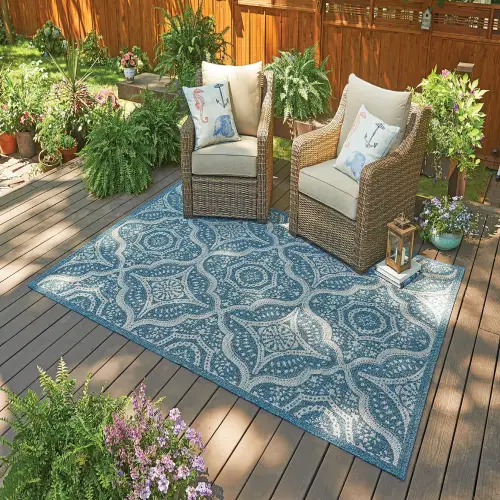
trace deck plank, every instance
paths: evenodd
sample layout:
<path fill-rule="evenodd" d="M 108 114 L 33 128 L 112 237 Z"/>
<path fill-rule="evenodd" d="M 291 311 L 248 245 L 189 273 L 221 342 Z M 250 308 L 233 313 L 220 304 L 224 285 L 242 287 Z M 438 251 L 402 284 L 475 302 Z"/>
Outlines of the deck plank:
<path fill-rule="evenodd" d="M 430 415 L 409 488 L 408 499 L 433 500 L 439 497 L 446 469 L 449 452 L 452 444 L 454 432 L 473 349 L 480 321 L 481 314 L 486 296 L 486 290 L 490 276 L 498 242 L 500 231 L 496 231 L 491 238 L 485 230 L 481 239 L 464 298 L 464 302 L 458 318 L 448 354 Z"/>
<path fill-rule="evenodd" d="M 480 464 L 477 479 L 474 498 L 477 500 L 497 500 L 500 496 L 500 389 L 500 357 L 497 357 L 496 369 L 490 402 L 488 412 L 487 422 L 483 439 L 483 443 L 480 460 Z"/>
<path fill-rule="evenodd" d="M 449 500 L 469 499 L 473 498 L 475 484 L 491 392 L 498 351 L 499 336 L 483 330 L 479 330 L 473 353 L 471 365 L 468 376 L 452 447 L 440 499 Z"/>
<path fill-rule="evenodd" d="M 178 405 L 187 423 L 200 430 L 207 445 L 206 457 L 211 480 L 216 479 L 216 488 L 228 499 L 287 499 L 326 500 L 330 498 L 385 499 L 422 498 L 439 498 L 443 486 L 443 498 L 465 498 L 475 488 L 476 498 L 496 498 L 500 489 L 499 452 L 500 368 L 494 371 L 499 338 L 495 319 L 499 314 L 498 231 L 491 237 L 484 235 L 480 242 L 464 241 L 458 252 L 438 252 L 425 242 L 418 250 L 427 257 L 464 266 L 466 270 L 433 377 L 406 480 L 402 481 L 271 414 L 209 381 L 68 310 L 28 288 L 27 283 L 46 269 L 72 253 L 139 205 L 179 179 L 179 167 L 171 167 L 154 172 L 154 184 L 143 194 L 135 197 L 124 195 L 102 200 L 88 199 L 79 178 L 80 160 L 76 163 L 32 181 L 0 197 L 0 299 L 0 367 L 0 383 L 22 394 L 30 387 L 40 394 L 36 367 L 39 363 L 54 376 L 59 356 L 63 355 L 80 391 L 87 374 L 92 371 L 91 390 L 99 390 L 103 386 L 113 395 L 129 394 L 145 378 L 149 397 L 166 397 L 161 404 L 162 412 Z M 273 208 L 287 210 L 289 206 L 290 163 L 284 160 L 275 160 L 272 201 Z M 0 422 L 0 434 L 12 438 L 12 429 Z M 483 375 L 485 369 L 492 389 L 490 402 Z M 0 403 L 0 416 L 9 416 L 9 407 Z M 487 225 L 494 227 L 498 220 L 491 215 Z M 460 375 L 451 372 L 454 366 L 464 367 Z M 463 453 L 465 444 L 473 453 Z M 483 328 L 476 340 L 479 324 Z M 468 409 L 473 396 L 474 406 Z"/>

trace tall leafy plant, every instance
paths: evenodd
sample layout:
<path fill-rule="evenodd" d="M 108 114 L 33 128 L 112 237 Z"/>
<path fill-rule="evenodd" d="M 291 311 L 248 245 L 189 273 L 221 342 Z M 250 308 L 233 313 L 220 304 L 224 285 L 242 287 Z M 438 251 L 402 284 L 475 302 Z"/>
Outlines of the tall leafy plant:
<path fill-rule="evenodd" d="M 64 53 L 67 43 L 63 35 L 60 27 L 55 25 L 50 19 L 34 34 L 32 41 L 33 45 L 43 54 L 49 54 L 56 57 Z"/>
<path fill-rule="evenodd" d="M 74 396 L 76 381 L 68 378 L 68 369 L 61 359 L 56 379 L 52 379 L 40 368 L 40 384 L 45 398 L 41 399 L 30 389 L 25 396 L 19 396 L 8 390 L 4 390 L 8 395 L 13 418 L 10 422 L 16 434 L 12 442 L 7 442 L 11 449 L 9 457 L 1 457 L 0 462 L 7 467 L 7 474 L 0 489 L 0 498 L 25 499 L 100 499 L 105 500 L 121 498 L 115 490 L 112 480 L 118 476 L 115 464 L 105 445 L 104 438 L 104 428 L 113 422 L 113 415 L 122 415 L 128 402 L 128 398 L 112 398 L 103 394 L 91 395 L 88 390 L 89 378 L 85 384 L 83 394 L 79 397 Z"/>
<path fill-rule="evenodd" d="M 294 120 L 305 120 L 313 118 L 328 111 L 330 106 L 330 99 L 332 92 L 331 85 L 327 75 L 326 64 L 327 58 L 318 65 L 315 58 L 316 45 L 301 52 L 294 49 L 290 51 L 281 51 L 279 57 L 274 57 L 273 61 L 265 68 L 274 72 L 275 98 L 275 113 L 291 125 Z"/>
<path fill-rule="evenodd" d="M 180 85 L 193 86 L 196 72 L 200 68 L 203 61 L 215 63 L 221 63 L 228 55 L 228 48 L 229 44 L 224 38 L 230 27 L 227 27 L 221 32 L 217 32 L 214 17 L 203 15 L 203 1 L 195 12 L 190 5 L 185 5 L 181 14 L 174 16 L 170 15 L 166 10 L 162 9 L 165 17 L 166 32 L 162 35 L 156 49 L 156 55 L 158 63 L 155 69 L 161 76 L 169 75 L 178 79 Z"/>
<path fill-rule="evenodd" d="M 180 119 L 179 106 L 179 100 L 175 99 L 171 101 L 156 97 L 152 91 L 147 90 L 143 95 L 144 99 L 142 106 L 135 109 L 130 116 L 130 120 L 138 125 L 146 128 L 147 132 L 143 139 L 146 142 L 150 145 L 151 157 L 151 164 L 154 168 L 158 167 L 167 162 L 176 162 L 179 160 L 180 144 L 180 133 L 178 124 Z"/>
<path fill-rule="evenodd" d="M 88 191 L 94 195 L 100 198 L 121 193 L 137 194 L 145 190 L 151 182 L 151 145 L 144 139 L 148 133 L 148 128 L 132 120 L 126 120 L 121 111 L 107 114 L 107 118 L 91 131 L 88 137 L 88 142 L 81 153 L 84 160 L 83 168 L 85 184 Z"/>
<path fill-rule="evenodd" d="M 487 90 L 480 90 L 478 86 L 479 80 L 471 81 L 467 74 L 462 75 L 446 70 L 437 72 L 435 67 L 430 75 L 419 84 L 420 93 L 413 88 L 413 101 L 431 107 L 432 115 L 428 135 L 428 150 L 434 154 L 438 168 L 440 158 L 449 158 L 457 160 L 458 167 L 462 172 L 471 173 L 481 161 L 476 156 L 476 150 L 482 147 L 484 136 L 483 131 L 485 114 L 482 110 L 483 104 L 481 100 Z"/>

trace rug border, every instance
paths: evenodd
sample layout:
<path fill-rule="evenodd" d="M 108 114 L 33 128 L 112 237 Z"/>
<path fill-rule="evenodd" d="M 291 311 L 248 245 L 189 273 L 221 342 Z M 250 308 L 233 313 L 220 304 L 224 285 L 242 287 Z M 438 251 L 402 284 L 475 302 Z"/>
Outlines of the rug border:
<path fill-rule="evenodd" d="M 423 376 L 425 390 L 415 407 L 402 448 L 402 452 L 398 467 L 376 459 L 340 438 L 334 439 L 322 432 L 300 422 L 292 416 L 231 384 L 225 380 L 183 360 L 172 354 L 163 352 L 147 341 L 120 327 L 110 323 L 106 320 L 40 287 L 38 283 L 67 261 L 73 257 L 76 252 L 88 245 L 92 244 L 117 227 L 162 197 L 169 191 L 175 190 L 181 181 L 165 189 L 149 201 L 142 204 L 127 215 L 77 249 L 70 255 L 58 262 L 28 283 L 28 287 L 56 302 L 131 340 L 145 348 L 183 367 L 208 380 L 217 384 L 232 393 L 310 433 L 332 444 L 393 475 L 399 479 L 404 480 L 415 444 L 416 438 L 436 364 L 463 278 L 465 270 L 461 265 L 445 264 L 456 268 L 460 277 L 455 280 L 446 305 L 449 311 L 447 315 L 443 317 L 440 325 L 436 330 L 436 339 L 429 354 L 429 362 Z M 288 220 L 288 214 L 280 210 L 270 209 L 283 216 Z M 435 261 L 420 255 L 419 259 Z"/>

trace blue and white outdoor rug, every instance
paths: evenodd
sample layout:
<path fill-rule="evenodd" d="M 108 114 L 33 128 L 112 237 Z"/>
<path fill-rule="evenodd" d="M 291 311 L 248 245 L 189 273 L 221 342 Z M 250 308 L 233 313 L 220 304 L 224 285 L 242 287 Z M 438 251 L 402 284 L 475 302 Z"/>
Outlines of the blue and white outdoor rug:
<path fill-rule="evenodd" d="M 285 419 L 391 473 L 404 479 L 435 364 L 464 269 L 418 257 L 423 267 L 422 277 L 400 292 L 371 273 L 361 277 L 331 255 L 302 240 L 288 235 L 286 214 L 273 210 L 267 225 L 246 221 L 207 219 L 184 220 L 182 213 L 181 184 L 170 188 L 31 283 L 30 287 L 161 355 L 184 366 Z"/>

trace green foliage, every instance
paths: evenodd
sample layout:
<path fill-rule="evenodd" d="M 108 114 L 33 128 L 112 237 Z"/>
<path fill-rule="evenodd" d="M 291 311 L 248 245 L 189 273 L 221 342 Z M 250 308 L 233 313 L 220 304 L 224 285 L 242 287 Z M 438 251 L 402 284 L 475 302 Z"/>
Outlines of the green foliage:
<path fill-rule="evenodd" d="M 152 69 L 149 58 L 147 53 L 138 46 L 133 46 L 131 50 L 126 45 L 120 52 L 120 56 L 116 58 L 116 69 L 118 73 L 123 74 L 123 68 L 121 64 L 121 59 L 126 52 L 131 52 L 137 56 L 138 61 L 136 69 L 138 75 L 139 74 L 145 72 L 150 72 Z"/>
<path fill-rule="evenodd" d="M 41 66 L 39 62 L 34 62 L 28 65 L 22 64 L 19 72 L 14 72 L 10 70 L 6 70 L 2 72 L 1 92 L 2 104 L 4 118 L 2 118 L 3 127 L 14 128 L 15 131 L 29 131 L 34 130 L 43 112 L 43 103 L 48 91 L 49 82 L 48 75 Z"/>
<path fill-rule="evenodd" d="M 130 120 L 137 125 L 145 127 L 147 131 L 143 140 L 150 145 L 151 155 L 151 166 L 158 167 L 165 163 L 179 161 L 180 145 L 180 133 L 178 124 L 180 119 L 179 106 L 179 100 L 175 99 L 171 101 L 156 97 L 152 91 L 147 90 L 144 94 L 144 100 L 142 106 L 135 109 L 130 116 Z"/>
<path fill-rule="evenodd" d="M 93 395 L 88 392 L 88 378 L 82 395 L 78 397 L 73 396 L 77 382 L 69 379 L 67 367 L 61 359 L 56 379 L 51 379 L 40 367 L 40 384 L 45 398 L 41 399 L 30 389 L 24 397 L 7 390 L 11 411 L 14 417 L 10 423 L 16 434 L 12 442 L 10 456 L 1 458 L 1 462 L 9 468 L 0 490 L 0 497 L 6 499 L 38 499 L 42 500 L 97 499 L 108 500 L 122 498 L 114 489 L 112 482 L 117 473 L 111 456 L 106 449 L 103 438 L 104 427 L 112 422 L 112 414 L 123 414 L 128 398 L 112 398 L 103 394 Z"/>
<path fill-rule="evenodd" d="M 428 149 L 435 154 L 437 169 L 441 158 L 447 157 L 456 159 L 460 170 L 469 174 L 479 165 L 480 161 L 475 154 L 476 149 L 481 148 L 484 136 L 483 131 L 485 114 L 481 111 L 484 103 L 479 102 L 487 91 L 478 89 L 478 80 L 471 82 L 467 74 L 461 75 L 445 70 L 438 74 L 435 67 L 430 75 L 420 83 L 421 92 L 413 90 L 413 102 L 432 107 L 432 116 L 428 136 Z"/>
<path fill-rule="evenodd" d="M 280 52 L 280 57 L 274 57 L 273 61 L 265 68 L 274 71 L 275 99 L 275 113 L 279 116 L 283 116 L 284 120 L 306 120 L 312 118 L 329 110 L 329 102 L 332 92 L 326 69 L 326 59 L 318 65 L 315 59 L 316 45 L 305 49 L 303 53 L 296 50 Z"/>
<path fill-rule="evenodd" d="M 0 16 L 0 45 L 6 45 L 8 42 L 6 31 L 5 27 L 1 18 Z"/>
<path fill-rule="evenodd" d="M 91 131 L 88 137 L 88 142 L 81 153 L 84 159 L 84 177 L 87 190 L 94 195 L 100 198 L 121 193 L 137 194 L 145 190 L 151 182 L 150 166 L 151 158 L 151 147 L 145 139 L 148 129 L 134 121 L 125 119 L 122 112 L 114 112 L 108 114 L 107 118 Z"/>
<path fill-rule="evenodd" d="M 99 45 L 102 39 L 102 35 L 97 34 L 96 30 L 91 30 L 86 36 L 84 40 L 80 42 L 80 48 L 82 61 L 87 64 L 96 65 L 105 65 L 108 61 L 108 54 L 107 47 Z"/>
<path fill-rule="evenodd" d="M 169 75 L 178 79 L 180 85 L 193 86 L 194 84 L 196 71 L 200 68 L 203 61 L 215 63 L 222 63 L 225 57 L 228 57 L 227 50 L 229 44 L 224 38 L 230 27 L 226 27 L 220 34 L 216 30 L 214 16 L 203 16 L 203 1 L 195 12 L 187 3 L 179 16 L 172 16 L 162 8 L 165 18 L 166 32 L 162 34 L 156 49 L 156 55 L 159 62 L 154 70 L 162 76 Z"/>
<path fill-rule="evenodd" d="M 52 96 L 52 104 L 62 109 L 65 115 L 64 118 L 68 132 L 86 131 L 87 120 L 87 116 L 91 108 L 95 105 L 95 101 L 88 92 L 87 85 L 87 81 L 92 73 L 90 69 L 82 72 L 82 59 L 81 50 L 75 43 L 69 43 L 67 49 L 65 56 L 65 66 L 60 65 L 53 57 L 52 59 L 59 71 L 60 81 L 53 85 Z"/>
<path fill-rule="evenodd" d="M 423 240 L 429 240 L 433 233 L 441 234 L 446 233 L 465 235 L 471 235 L 476 228 L 478 221 L 478 216 L 469 211 L 461 197 L 455 197 L 451 198 L 446 195 L 440 198 L 435 197 L 425 202 L 422 210 L 418 218 L 418 226 L 420 235 Z"/>
<path fill-rule="evenodd" d="M 50 154 L 55 154 L 62 146 L 62 139 L 66 132 L 65 129 L 65 124 L 60 113 L 53 111 L 44 116 L 43 120 L 37 124 L 36 131 L 37 132 L 35 138 L 40 144 L 44 151 Z"/>
<path fill-rule="evenodd" d="M 47 53 L 55 57 L 63 54 L 66 49 L 67 44 L 60 27 L 56 26 L 50 19 L 34 34 L 32 41 L 33 45 L 38 49 L 41 54 Z"/>

